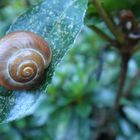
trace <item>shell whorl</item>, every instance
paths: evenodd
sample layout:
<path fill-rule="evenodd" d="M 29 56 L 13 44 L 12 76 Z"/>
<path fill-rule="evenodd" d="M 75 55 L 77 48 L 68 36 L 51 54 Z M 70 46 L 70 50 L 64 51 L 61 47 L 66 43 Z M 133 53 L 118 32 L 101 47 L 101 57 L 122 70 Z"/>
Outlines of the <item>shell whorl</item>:
<path fill-rule="evenodd" d="M 50 48 L 48 47 L 48 43 L 42 39 L 42 38 L 35 34 L 31 32 L 23 31 L 22 31 L 17 32 L 11 33 L 6 36 L 0 40 L 0 47 L 1 51 L 0 52 L 0 84 L 4 86 L 9 89 L 30 89 L 36 85 L 39 84 L 43 77 L 44 72 L 45 70 L 48 66 L 51 60 L 51 56 L 52 56 Z"/>

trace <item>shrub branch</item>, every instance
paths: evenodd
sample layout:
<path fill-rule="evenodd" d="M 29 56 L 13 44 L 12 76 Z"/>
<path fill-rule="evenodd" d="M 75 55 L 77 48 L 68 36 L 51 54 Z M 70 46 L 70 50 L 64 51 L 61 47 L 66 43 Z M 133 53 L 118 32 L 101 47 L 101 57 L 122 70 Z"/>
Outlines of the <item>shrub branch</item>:
<path fill-rule="evenodd" d="M 104 9 L 102 4 L 101 1 L 102 0 L 93 0 L 93 2 L 99 14 L 103 19 L 108 27 L 114 35 L 119 43 L 123 44 L 124 40 L 124 37 L 122 32 L 116 29 L 116 27 L 111 19 L 107 13 Z"/>
<path fill-rule="evenodd" d="M 127 70 L 128 68 L 128 64 L 130 57 L 130 55 L 126 54 L 122 54 L 121 71 L 120 72 L 119 81 L 117 93 L 114 105 L 114 109 L 117 109 L 119 105 L 121 97 L 123 96 L 123 91 L 126 79 Z"/>

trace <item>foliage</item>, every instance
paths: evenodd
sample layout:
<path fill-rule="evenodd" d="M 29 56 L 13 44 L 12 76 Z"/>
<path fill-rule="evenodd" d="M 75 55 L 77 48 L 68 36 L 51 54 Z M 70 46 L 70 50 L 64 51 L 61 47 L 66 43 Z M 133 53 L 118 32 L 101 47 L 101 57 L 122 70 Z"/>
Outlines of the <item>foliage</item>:
<path fill-rule="evenodd" d="M 23 115 L 27 117 L 4 124 L 0 124 L 0 139 L 5 140 L 31 140 L 77 140 L 89 140 L 93 139 L 98 140 L 140 140 L 140 133 L 139 135 L 140 126 L 139 112 L 140 106 L 140 96 L 139 92 L 140 88 L 140 79 L 139 81 L 140 72 L 139 68 L 140 64 L 139 55 L 140 55 L 139 48 L 139 41 L 131 48 L 131 52 L 137 52 L 133 54 L 128 62 L 127 72 L 125 80 L 125 84 L 119 85 L 119 79 L 125 75 L 120 75 L 122 59 L 120 50 L 111 42 L 110 48 L 108 46 L 108 40 L 112 39 L 116 39 L 115 35 L 110 30 L 110 26 L 106 26 L 105 19 L 98 14 L 98 10 L 92 0 L 89 0 L 88 8 L 84 26 L 74 45 L 67 53 L 59 65 L 55 68 L 55 72 L 50 85 L 46 88 L 46 84 L 41 85 L 41 90 L 47 91 L 47 97 L 44 93 L 38 102 L 38 106 L 36 107 L 35 111 L 28 115 L 24 112 Z M 113 0 L 104 0 L 104 8 L 113 18 L 119 31 L 123 31 L 119 24 L 120 20 L 119 14 L 121 9 L 130 9 L 134 14 L 137 23 L 139 20 L 139 8 L 140 3 L 139 0 L 131 0 L 123 1 L 119 0 L 114 2 Z M 6 25 L 1 27 L 1 36 L 5 34 L 6 30 L 19 11 L 23 12 L 28 7 L 35 3 L 31 0 L 29 6 L 24 0 L 19 2 L 15 0 L 12 5 L 10 0 L 8 0 L 0 3 L 2 8 L 0 14 L 5 17 L 1 19 L 0 24 L 4 23 Z M 13 31 L 27 28 L 28 22 L 25 22 L 22 17 L 9 29 Z M 0 102 L 1 109 L 6 103 L 3 99 L 4 94 L 1 95 Z M 36 29 L 35 31 L 47 39 L 48 35 L 43 35 L 41 29 Z M 11 11 L 9 14 L 5 13 L 5 9 L 12 10 L 14 14 L 11 17 Z M 16 98 L 23 99 L 23 93 L 18 93 Z M 92 25 L 96 25 L 101 31 L 98 33 Z M 1 87 L 1 93 L 7 92 L 7 90 Z M 122 93 L 116 102 L 117 93 Z M 69 47 L 69 45 L 62 45 L 63 49 Z M 105 32 L 106 36 L 102 36 L 101 30 Z M 68 41 L 70 45 L 74 41 Z M 136 35 L 139 35 L 139 31 L 137 30 Z M 21 22 L 26 23 L 20 26 Z M 130 33 L 125 31 L 126 35 Z M 121 42 L 120 38 L 116 38 Z M 18 7 L 15 10 L 15 5 Z M 53 39 L 54 34 L 50 39 Z M 82 0 L 78 1 L 82 3 Z M 46 24 L 43 21 L 42 24 Z M 80 21 L 80 27 L 82 24 Z M 61 59 L 64 53 L 61 53 L 62 54 Z M 73 8 L 71 12 L 73 13 Z"/>

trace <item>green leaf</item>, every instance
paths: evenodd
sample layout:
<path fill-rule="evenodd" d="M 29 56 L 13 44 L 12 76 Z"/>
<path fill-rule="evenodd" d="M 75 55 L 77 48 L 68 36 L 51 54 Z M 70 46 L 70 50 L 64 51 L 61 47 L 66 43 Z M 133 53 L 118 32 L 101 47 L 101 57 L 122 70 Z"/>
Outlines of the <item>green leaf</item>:
<path fill-rule="evenodd" d="M 139 6 L 140 4 L 140 2 L 135 0 L 122 0 L 124 1 L 120 0 L 115 1 L 113 0 L 99 0 L 102 1 L 104 7 L 106 11 L 110 12 L 115 11 L 121 10 L 124 9 L 128 9 L 132 8 L 137 5 Z M 91 13 L 92 10 L 92 13 L 97 14 L 98 13 L 94 5 L 92 6 L 90 5 L 89 9 Z M 93 0 L 89 0 L 91 1 L 92 4 L 93 2 Z"/>
<path fill-rule="evenodd" d="M 0 122 L 7 122 L 15 119 L 20 118 L 30 113 L 32 113 L 36 106 L 39 102 L 42 97 L 42 94 L 47 91 L 47 86 L 51 81 L 54 71 L 57 65 L 70 47 L 70 46 L 74 41 L 78 34 L 81 30 L 81 28 L 83 25 L 83 20 L 85 13 L 87 5 L 87 0 L 44 0 L 43 2 L 31 9 L 26 13 L 19 17 L 11 27 L 7 33 L 20 30 L 24 30 L 31 31 L 38 34 L 43 37 L 46 41 L 48 41 L 50 47 L 51 47 L 53 54 L 53 56 L 51 64 L 47 70 L 44 82 L 40 87 L 38 90 L 26 91 L 9 91 L 1 88 L 0 105 Z"/>
<path fill-rule="evenodd" d="M 47 128 L 49 135 L 50 133 L 51 138 L 57 140 L 71 140 L 71 137 L 74 140 L 88 140 L 90 136 L 90 127 L 88 118 L 84 118 L 79 116 L 76 112 L 74 108 L 68 107 L 64 107 L 66 108 L 60 109 L 51 115 L 47 125 L 49 127 Z"/>
<path fill-rule="evenodd" d="M 123 110 L 128 119 L 135 124 L 140 128 L 140 118 L 139 120 L 140 115 L 139 108 L 132 106 L 127 106 L 123 108 Z"/>
<path fill-rule="evenodd" d="M 48 120 L 48 125 L 47 123 L 48 129 L 47 127 L 48 132 L 52 138 L 52 139 L 57 140 L 63 140 L 65 136 L 65 135 L 67 132 L 67 130 L 71 116 L 71 111 L 72 111 L 70 107 L 66 107 L 62 109 L 59 109 L 51 114 Z"/>

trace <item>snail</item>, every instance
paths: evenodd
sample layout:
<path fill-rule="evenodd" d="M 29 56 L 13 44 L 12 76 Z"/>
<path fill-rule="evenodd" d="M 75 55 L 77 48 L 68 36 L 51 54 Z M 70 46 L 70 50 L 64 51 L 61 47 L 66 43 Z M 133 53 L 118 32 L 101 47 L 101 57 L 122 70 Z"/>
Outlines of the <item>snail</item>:
<path fill-rule="evenodd" d="M 18 90 L 31 89 L 35 87 L 42 81 L 45 70 L 49 65 L 51 61 L 52 53 L 47 42 L 39 36 L 34 33 L 27 31 L 18 31 L 16 32 L 10 33 L 1 39 L 0 40 L 0 84 L 8 89 L 13 90 Z"/>

